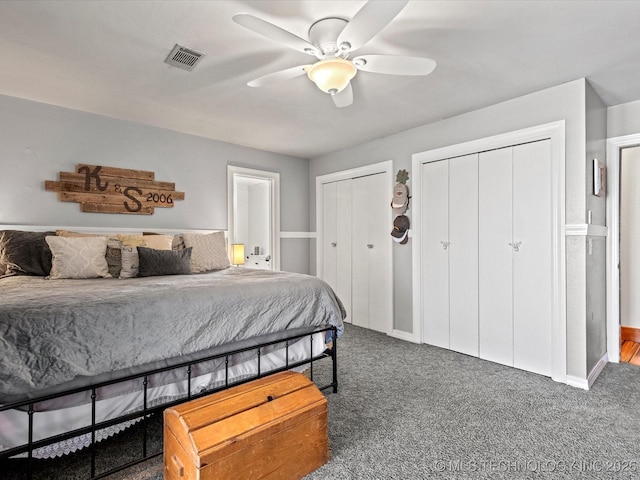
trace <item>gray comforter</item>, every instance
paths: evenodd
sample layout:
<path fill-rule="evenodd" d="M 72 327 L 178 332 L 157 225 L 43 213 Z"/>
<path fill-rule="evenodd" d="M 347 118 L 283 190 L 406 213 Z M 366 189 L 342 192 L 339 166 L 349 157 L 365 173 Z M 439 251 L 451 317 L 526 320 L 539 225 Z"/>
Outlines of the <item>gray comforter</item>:
<path fill-rule="evenodd" d="M 121 279 L 72 280 L 50 280 L 40 277 L 13 277 L 0 279 L 0 404 L 15 401 L 27 394 L 81 379 L 142 366 L 155 364 L 159 361 L 196 353 L 218 346 L 305 326 L 334 325 L 341 334 L 344 309 L 331 288 L 319 278 L 299 274 L 240 268 L 229 268 L 221 271 L 204 274 Z"/>

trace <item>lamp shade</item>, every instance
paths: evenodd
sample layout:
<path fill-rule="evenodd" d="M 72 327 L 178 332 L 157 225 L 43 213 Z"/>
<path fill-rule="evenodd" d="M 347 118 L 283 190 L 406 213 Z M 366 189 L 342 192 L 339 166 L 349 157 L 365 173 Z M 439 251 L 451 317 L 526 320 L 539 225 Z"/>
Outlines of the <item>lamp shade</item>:
<path fill-rule="evenodd" d="M 358 71 L 351 61 L 340 58 L 330 58 L 318 62 L 307 68 L 307 75 L 317 86 L 321 90 L 332 95 L 341 91 L 346 87 Z"/>
<path fill-rule="evenodd" d="M 242 265 L 245 263 L 244 244 L 232 244 L 231 252 L 232 260 L 232 265 Z"/>

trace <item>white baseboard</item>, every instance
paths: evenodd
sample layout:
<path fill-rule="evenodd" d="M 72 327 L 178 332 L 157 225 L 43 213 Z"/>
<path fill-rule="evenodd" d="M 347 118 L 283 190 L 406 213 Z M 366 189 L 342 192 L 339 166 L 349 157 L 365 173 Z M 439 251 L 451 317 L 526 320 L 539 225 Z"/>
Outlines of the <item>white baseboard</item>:
<path fill-rule="evenodd" d="M 589 390 L 592 386 L 597 378 L 608 362 L 608 355 L 606 352 L 597 363 L 591 371 L 586 379 L 581 378 L 567 375 L 567 383 L 568 385 L 584 389 L 585 390 Z"/>
<path fill-rule="evenodd" d="M 604 368 L 608 362 L 608 355 L 609 354 L 605 353 L 590 372 L 587 379 L 588 381 L 589 389 L 595 382 L 595 381 Z"/>
<path fill-rule="evenodd" d="M 415 334 L 393 329 L 388 335 L 392 337 L 407 341 L 414 343 L 420 344 L 421 342 L 419 338 L 418 337 L 417 339 Z"/>
<path fill-rule="evenodd" d="M 589 384 L 587 379 L 583 379 L 578 377 L 570 376 L 572 375 L 567 375 L 567 379 L 566 381 L 567 385 L 583 389 L 584 390 L 589 390 Z"/>

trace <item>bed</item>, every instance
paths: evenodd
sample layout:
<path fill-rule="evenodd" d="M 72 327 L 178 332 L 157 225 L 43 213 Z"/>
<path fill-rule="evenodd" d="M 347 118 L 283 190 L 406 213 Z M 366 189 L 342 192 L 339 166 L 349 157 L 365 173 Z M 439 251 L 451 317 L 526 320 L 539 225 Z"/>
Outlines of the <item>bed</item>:
<path fill-rule="evenodd" d="M 343 329 L 344 308 L 329 286 L 318 278 L 300 274 L 232 267 L 219 258 L 225 266 L 193 273 L 163 274 L 167 258 L 178 258 L 187 248 L 194 254 L 199 241 L 209 241 L 208 236 L 181 237 L 194 246 L 178 248 L 174 237 L 170 251 L 146 247 L 136 248 L 141 275 L 148 254 L 164 266 L 145 277 L 112 275 L 95 278 L 54 278 L 62 269 L 56 267 L 60 251 L 51 238 L 56 232 L 42 232 L 33 236 L 50 245 L 52 265 L 46 276 L 26 271 L 0 278 L 0 373 L 0 459 L 22 455 L 28 458 L 59 456 L 98 442 L 147 417 L 155 410 L 284 369 L 308 369 L 309 363 L 328 356 L 333 360 L 333 379 L 328 386 L 337 392 L 336 341 Z M 29 248 L 30 262 L 36 251 L 42 272 L 48 271 L 47 256 L 36 248 Z M 67 240 L 75 246 L 94 243 L 106 246 L 103 255 L 108 258 L 108 241 L 86 240 Z M 91 476 L 97 476 L 92 465 Z"/>

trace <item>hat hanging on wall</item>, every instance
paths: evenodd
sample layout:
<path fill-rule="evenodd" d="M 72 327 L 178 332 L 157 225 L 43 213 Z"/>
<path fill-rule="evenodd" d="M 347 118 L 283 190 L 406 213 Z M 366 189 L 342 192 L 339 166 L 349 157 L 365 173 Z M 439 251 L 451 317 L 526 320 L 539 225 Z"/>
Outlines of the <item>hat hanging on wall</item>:
<path fill-rule="evenodd" d="M 403 183 L 396 183 L 393 189 L 393 197 L 391 202 L 391 206 L 394 215 L 401 215 L 405 213 L 408 207 L 409 203 L 409 194 L 408 187 Z"/>
<path fill-rule="evenodd" d="M 402 169 L 397 172 L 396 179 L 396 183 L 393 189 L 393 195 L 391 203 L 391 207 L 394 215 L 401 215 L 405 213 L 408 208 L 410 196 L 408 188 L 406 184 L 409 178 L 408 170 Z"/>
<path fill-rule="evenodd" d="M 393 229 L 390 234 L 395 242 L 402 244 L 406 244 L 408 241 L 408 236 L 410 225 L 410 221 L 408 217 L 404 215 L 400 215 L 395 218 L 394 223 Z"/>

